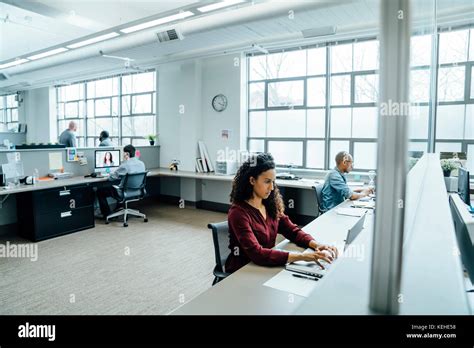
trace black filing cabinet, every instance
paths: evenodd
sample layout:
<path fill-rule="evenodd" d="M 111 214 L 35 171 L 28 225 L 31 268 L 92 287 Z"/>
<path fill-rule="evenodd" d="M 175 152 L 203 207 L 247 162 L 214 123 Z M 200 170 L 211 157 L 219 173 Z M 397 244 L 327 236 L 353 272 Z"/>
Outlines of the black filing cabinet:
<path fill-rule="evenodd" d="M 17 214 L 19 226 L 19 233 L 24 237 L 34 241 L 38 241 L 85 229 L 92 228 L 95 226 L 94 215 L 94 194 L 92 186 L 88 185 L 77 185 L 51 189 L 26 192 L 17 195 Z"/>

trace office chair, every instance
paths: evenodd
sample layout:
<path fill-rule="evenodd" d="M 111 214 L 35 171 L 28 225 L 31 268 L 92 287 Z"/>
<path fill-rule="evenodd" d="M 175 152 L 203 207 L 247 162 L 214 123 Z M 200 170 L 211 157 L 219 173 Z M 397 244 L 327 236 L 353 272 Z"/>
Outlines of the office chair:
<path fill-rule="evenodd" d="M 316 196 L 316 200 L 318 205 L 318 216 L 322 215 L 324 213 L 321 208 L 322 206 L 322 191 L 324 184 L 319 184 L 316 186 L 312 186 Z"/>
<path fill-rule="evenodd" d="M 125 206 L 118 211 L 111 214 L 106 217 L 106 224 L 109 224 L 109 219 L 124 215 L 123 226 L 128 228 L 128 215 L 130 215 L 144 218 L 144 222 L 148 222 L 146 215 L 136 210 L 128 208 L 128 203 L 141 200 L 146 194 L 146 181 L 148 170 L 146 172 L 127 174 L 122 178 L 120 185 L 113 185 L 114 190 L 113 192 L 113 196 L 118 202 L 118 204 L 122 204 Z"/>
<path fill-rule="evenodd" d="M 207 227 L 212 230 L 214 246 L 215 253 L 216 265 L 213 271 L 215 277 L 212 285 L 214 285 L 231 274 L 225 272 L 225 263 L 230 253 L 229 244 L 229 234 L 228 221 L 217 223 L 210 223 Z"/>

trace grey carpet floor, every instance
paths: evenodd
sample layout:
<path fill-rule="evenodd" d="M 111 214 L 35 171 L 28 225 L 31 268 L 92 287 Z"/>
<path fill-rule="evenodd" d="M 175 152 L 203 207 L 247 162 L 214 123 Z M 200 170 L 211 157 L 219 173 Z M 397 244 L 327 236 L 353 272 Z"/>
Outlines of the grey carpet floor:
<path fill-rule="evenodd" d="M 107 225 L 97 219 L 95 228 L 74 233 L 38 243 L 38 261 L 23 258 L 0 258 L 0 314 L 31 315 L 120 315 L 125 314 L 138 315 L 165 314 L 210 288 L 213 279 L 214 253 L 211 231 L 207 229 L 207 223 L 226 220 L 226 214 L 190 208 L 181 209 L 175 206 L 159 204 L 137 206 L 140 210 L 148 215 L 149 222 L 145 223 L 140 219 L 130 219 L 128 228 L 123 228 L 119 221 Z M 0 243 L 28 243 L 22 238 L 9 236 L 0 236 Z"/>

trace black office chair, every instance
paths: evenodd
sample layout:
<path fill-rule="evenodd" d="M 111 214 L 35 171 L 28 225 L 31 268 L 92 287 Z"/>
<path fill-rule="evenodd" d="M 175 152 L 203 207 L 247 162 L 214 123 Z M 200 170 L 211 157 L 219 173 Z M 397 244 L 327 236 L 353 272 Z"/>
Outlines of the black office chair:
<path fill-rule="evenodd" d="M 316 196 L 316 200 L 318 205 L 318 216 L 319 216 L 324 213 L 322 210 L 322 191 L 324 184 L 319 184 L 317 185 L 312 187 L 314 191 Z"/>
<path fill-rule="evenodd" d="M 128 208 L 128 203 L 141 200 L 146 194 L 146 180 L 148 171 L 139 173 L 127 174 L 122 177 L 120 185 L 113 185 L 114 191 L 113 197 L 118 201 L 118 204 L 122 204 L 125 206 L 118 211 L 111 214 L 106 217 L 106 224 L 109 224 L 109 219 L 124 215 L 123 226 L 128 228 L 128 215 L 130 215 L 144 218 L 144 222 L 148 222 L 146 215 L 136 210 Z"/>
<path fill-rule="evenodd" d="M 223 279 L 227 277 L 230 273 L 225 272 L 225 263 L 230 253 L 229 244 L 229 234 L 228 221 L 217 223 L 212 223 L 208 224 L 208 228 L 212 230 L 215 254 L 216 265 L 213 271 L 215 277 L 212 285 L 214 285 Z"/>

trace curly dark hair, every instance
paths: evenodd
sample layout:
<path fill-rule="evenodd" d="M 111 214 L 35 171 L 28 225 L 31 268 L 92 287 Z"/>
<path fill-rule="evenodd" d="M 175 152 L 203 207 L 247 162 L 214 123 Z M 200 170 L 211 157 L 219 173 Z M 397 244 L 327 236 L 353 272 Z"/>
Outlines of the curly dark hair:
<path fill-rule="evenodd" d="M 275 163 L 271 154 L 265 153 L 258 153 L 260 154 L 251 155 L 239 168 L 233 180 L 230 198 L 230 203 L 241 203 L 251 198 L 253 191 L 253 187 L 250 183 L 250 177 L 257 179 L 260 174 L 271 169 L 275 169 Z M 274 188 L 268 198 L 262 200 L 268 214 L 274 219 L 275 219 L 283 215 L 285 209 L 282 197 L 276 184 L 274 184 Z"/>

